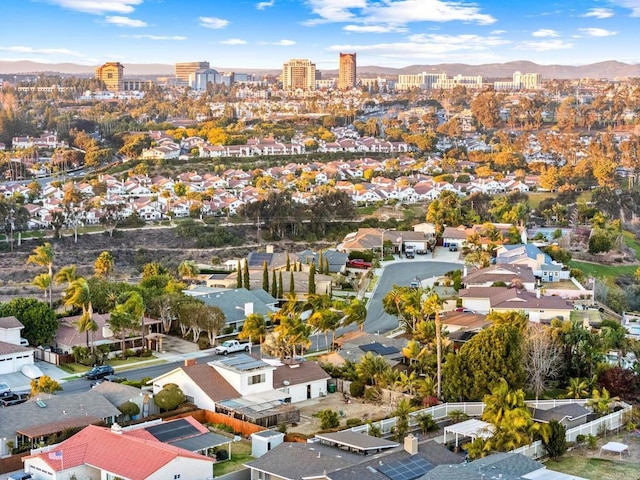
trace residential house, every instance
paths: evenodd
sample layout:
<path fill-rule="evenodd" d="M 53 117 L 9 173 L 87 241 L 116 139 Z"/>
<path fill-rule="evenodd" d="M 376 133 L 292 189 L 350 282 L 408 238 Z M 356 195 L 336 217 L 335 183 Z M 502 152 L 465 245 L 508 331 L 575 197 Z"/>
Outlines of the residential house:
<path fill-rule="evenodd" d="M 479 480 L 483 478 L 489 479 L 516 480 L 587 480 L 583 478 L 547 469 L 544 464 L 519 453 L 495 453 L 470 462 L 437 466 L 421 477 L 420 480 Z"/>
<path fill-rule="evenodd" d="M 466 288 L 479 287 L 490 287 L 497 283 L 504 283 L 505 286 L 511 286 L 515 285 L 530 291 L 534 291 L 536 284 L 536 279 L 532 269 L 525 265 L 514 265 L 505 264 L 501 265 L 493 265 L 485 268 L 477 269 L 467 272 L 466 266 L 463 273 L 462 282 Z"/>
<path fill-rule="evenodd" d="M 207 410 L 225 413 L 268 427 L 277 425 L 282 421 L 296 421 L 300 416 L 296 408 L 290 408 L 290 404 L 327 395 L 327 381 L 330 377 L 316 362 L 293 360 L 259 359 L 247 354 L 241 353 L 231 356 L 226 356 L 206 364 L 196 364 L 192 362 L 153 379 L 153 390 L 156 394 L 165 384 L 174 383 L 179 385 L 183 392 L 199 407 Z"/>
<path fill-rule="evenodd" d="M 17 318 L 13 316 L 0 318 L 0 374 L 7 374 L 19 372 L 24 365 L 34 365 L 34 360 L 33 349 L 23 345 L 21 341 L 20 333 L 24 326 Z"/>
<path fill-rule="evenodd" d="M 525 313 L 532 322 L 548 321 L 554 318 L 560 318 L 564 320 L 569 320 L 573 308 L 572 304 L 560 297 L 554 296 L 541 296 L 539 289 L 535 293 L 520 290 L 516 288 L 496 287 L 476 287 L 461 289 L 458 293 L 462 300 L 463 308 L 467 308 L 479 313 L 521 311 Z"/>
<path fill-rule="evenodd" d="M 548 423 L 553 420 L 557 421 L 561 424 L 568 430 L 577 427 L 590 421 L 589 415 L 594 416 L 592 411 L 584 406 L 577 403 L 568 403 L 566 404 L 561 404 L 549 409 L 532 408 L 531 412 L 533 420 L 540 423 Z"/>
<path fill-rule="evenodd" d="M 208 305 L 216 306 L 221 309 L 225 316 L 227 328 L 233 331 L 240 331 L 247 316 L 251 314 L 260 314 L 266 316 L 276 311 L 278 301 L 268 293 L 260 288 L 252 290 L 248 290 L 244 288 L 215 288 L 200 286 L 195 286 L 190 289 L 182 291 L 187 295 L 192 296 L 199 299 Z M 261 283 L 262 274 L 260 274 L 260 281 Z"/>
<path fill-rule="evenodd" d="M 496 264 L 523 265 L 530 267 L 533 271 L 534 275 L 546 282 L 556 282 L 570 279 L 570 270 L 561 263 L 554 262 L 549 255 L 543 252 L 535 245 L 526 243 L 521 245 L 503 245 L 496 250 Z"/>
<path fill-rule="evenodd" d="M 330 363 L 336 366 L 341 366 L 347 361 L 354 363 L 358 363 L 369 351 L 378 356 L 382 357 L 389 366 L 394 367 L 404 362 L 404 357 L 401 350 L 407 345 L 406 339 L 398 338 L 389 338 L 384 336 L 368 333 L 359 330 L 346 333 L 335 339 L 335 350 L 323 356 L 322 361 L 326 363 Z"/>
<path fill-rule="evenodd" d="M 50 450 L 28 456 L 24 459 L 25 471 L 30 472 L 35 480 L 57 480 L 71 478 L 101 478 L 105 479 L 124 478 L 131 480 L 163 480 L 171 478 L 185 480 L 206 480 L 212 477 L 214 459 L 203 455 L 197 454 L 164 442 L 123 434 L 121 427 L 116 424 L 109 428 L 91 425 Z"/>

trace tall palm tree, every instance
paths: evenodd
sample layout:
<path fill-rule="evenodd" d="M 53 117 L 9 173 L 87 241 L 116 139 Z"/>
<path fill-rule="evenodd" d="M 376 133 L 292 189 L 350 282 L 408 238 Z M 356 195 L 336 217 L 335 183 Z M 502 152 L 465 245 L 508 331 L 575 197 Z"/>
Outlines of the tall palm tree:
<path fill-rule="evenodd" d="M 181 278 L 188 278 L 189 282 L 193 281 L 197 277 L 199 273 L 199 269 L 197 265 L 194 261 L 188 260 L 184 260 L 186 261 L 181 262 L 177 269 L 178 273 Z"/>
<path fill-rule="evenodd" d="M 348 305 L 344 308 L 343 312 L 345 316 L 343 320 L 344 325 L 348 325 L 354 323 L 356 323 L 358 327 L 362 332 L 367 314 L 367 310 L 365 304 L 359 300 L 355 299 L 350 301 Z"/>
<path fill-rule="evenodd" d="M 83 310 L 82 314 L 74 324 L 74 325 L 79 333 L 86 333 L 86 342 L 87 348 L 90 348 L 93 356 L 95 350 L 95 346 L 92 340 L 90 343 L 90 333 L 91 335 L 98 330 L 98 326 L 93 317 L 93 311 L 92 306 L 90 301 L 89 304 L 81 306 Z"/>
<path fill-rule="evenodd" d="M 47 268 L 49 279 L 49 304 L 52 308 L 52 285 L 51 281 L 54 277 L 53 272 L 54 252 L 50 243 L 46 241 L 46 243 L 35 248 L 34 248 L 33 252 L 27 259 L 27 264 L 33 264 Z"/>
<path fill-rule="evenodd" d="M 611 397 L 609 391 L 604 387 L 599 391 L 598 389 L 594 389 L 592 393 L 592 398 L 588 399 L 585 406 L 591 407 L 598 416 L 602 416 L 608 414 L 611 409 L 612 404 L 619 401 L 619 397 Z"/>
<path fill-rule="evenodd" d="M 72 282 L 78 278 L 75 264 L 64 266 L 57 271 L 54 277 L 54 281 L 58 284 L 66 283 L 68 287 Z"/>
<path fill-rule="evenodd" d="M 371 352 L 367 352 L 356 366 L 356 371 L 359 378 L 367 384 L 372 385 L 376 385 L 379 383 L 380 377 L 386 370 L 390 368 L 382 356 L 375 355 Z"/>
<path fill-rule="evenodd" d="M 71 281 L 65 293 L 65 305 L 69 306 L 82 308 L 82 314 L 78 320 L 74 323 L 78 332 L 86 334 L 86 340 L 87 348 L 91 347 L 92 355 L 94 352 L 94 346 L 92 341 L 90 345 L 89 337 L 90 333 L 97 331 L 98 327 L 96 323 L 93 319 L 93 310 L 91 302 L 91 295 L 88 283 L 84 278 L 80 277 Z"/>
<path fill-rule="evenodd" d="M 435 292 L 429 295 L 424 301 L 422 305 L 422 311 L 425 317 L 429 317 L 435 313 L 436 346 L 437 368 L 437 397 L 441 399 L 442 368 L 442 326 L 440 316 L 440 310 L 442 307 L 442 301 Z"/>
<path fill-rule="evenodd" d="M 567 388 L 567 398 L 579 399 L 588 396 L 588 386 L 586 380 L 579 378 L 569 378 L 569 382 Z"/>

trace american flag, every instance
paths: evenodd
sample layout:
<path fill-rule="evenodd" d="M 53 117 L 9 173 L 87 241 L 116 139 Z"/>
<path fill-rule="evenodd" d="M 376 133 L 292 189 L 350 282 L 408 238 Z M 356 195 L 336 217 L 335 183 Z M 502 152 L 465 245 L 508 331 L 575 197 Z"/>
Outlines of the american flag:
<path fill-rule="evenodd" d="M 55 452 L 50 452 L 48 456 L 49 456 L 50 459 L 61 460 L 63 456 L 62 451 L 53 451 Z"/>

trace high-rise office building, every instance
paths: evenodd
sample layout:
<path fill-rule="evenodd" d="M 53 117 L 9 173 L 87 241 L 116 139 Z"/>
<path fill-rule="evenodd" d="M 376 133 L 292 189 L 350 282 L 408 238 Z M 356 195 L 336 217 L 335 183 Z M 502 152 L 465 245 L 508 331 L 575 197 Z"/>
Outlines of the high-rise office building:
<path fill-rule="evenodd" d="M 283 89 L 288 90 L 294 90 L 298 89 L 307 90 L 315 90 L 316 72 L 316 65 L 309 60 L 303 59 L 291 59 L 290 61 L 283 64 L 282 79 Z"/>
<path fill-rule="evenodd" d="M 339 62 L 339 67 L 338 88 L 342 90 L 353 89 L 356 85 L 356 53 L 340 53 Z"/>
<path fill-rule="evenodd" d="M 95 74 L 96 79 L 103 81 L 108 91 L 123 91 L 123 76 L 124 66 L 118 62 L 108 62 L 97 68 L 96 67 Z"/>
<path fill-rule="evenodd" d="M 209 62 L 203 62 L 193 62 L 175 63 L 175 76 L 177 80 L 181 82 L 188 83 L 190 74 L 191 74 L 198 70 L 207 69 L 211 68 Z"/>

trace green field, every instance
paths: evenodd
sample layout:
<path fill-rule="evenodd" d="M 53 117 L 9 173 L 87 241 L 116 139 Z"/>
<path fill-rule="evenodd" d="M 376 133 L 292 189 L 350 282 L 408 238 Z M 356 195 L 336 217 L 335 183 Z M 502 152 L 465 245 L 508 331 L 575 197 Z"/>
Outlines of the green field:
<path fill-rule="evenodd" d="M 619 265 L 603 265 L 577 261 L 569 261 L 570 268 L 581 269 L 587 277 L 591 276 L 603 279 L 614 278 L 625 274 L 633 275 L 638 266 L 630 265 L 623 266 Z"/>
<path fill-rule="evenodd" d="M 640 478 L 640 464 L 628 461 L 619 461 L 607 459 L 595 458 L 567 455 L 559 461 L 548 461 L 545 464 L 548 469 L 559 471 L 571 475 L 576 475 L 591 480 L 619 480 L 623 479 L 634 480 Z"/>
<path fill-rule="evenodd" d="M 541 202 L 548 198 L 553 198 L 557 197 L 557 193 L 553 192 L 528 192 L 529 204 L 532 209 L 537 211 Z M 575 202 L 578 203 L 587 202 L 591 200 L 591 191 L 582 191 Z"/>

